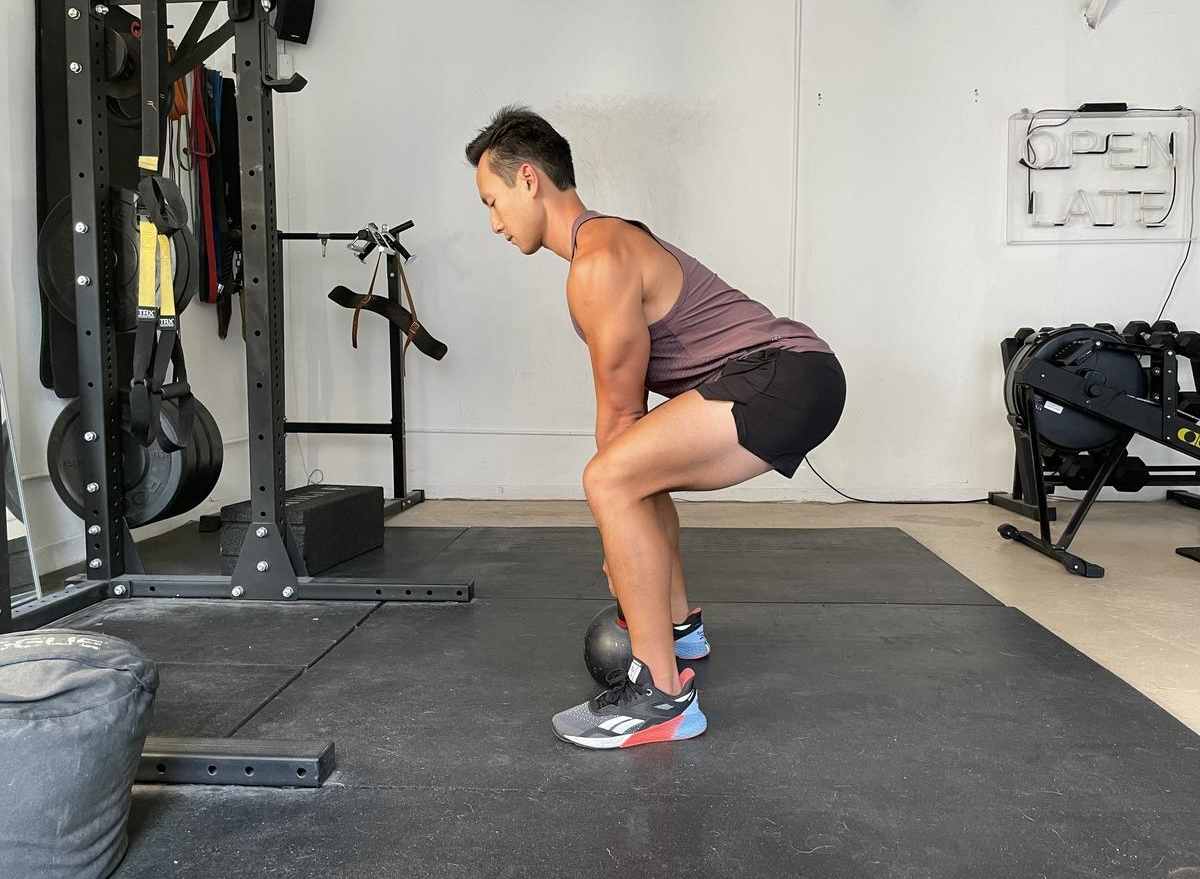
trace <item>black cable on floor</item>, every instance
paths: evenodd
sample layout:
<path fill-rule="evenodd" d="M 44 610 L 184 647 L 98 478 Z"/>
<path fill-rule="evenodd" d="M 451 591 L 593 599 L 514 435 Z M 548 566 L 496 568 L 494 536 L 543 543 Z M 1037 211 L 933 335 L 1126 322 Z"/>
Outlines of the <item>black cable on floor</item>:
<path fill-rule="evenodd" d="M 890 501 L 862 499 L 845 494 L 830 483 L 817 471 L 807 456 L 805 462 L 816 476 L 828 487 L 839 495 L 852 501 L 870 504 L 920 505 L 953 504 L 969 504 L 987 502 L 988 497 L 968 500 L 908 500 Z"/>

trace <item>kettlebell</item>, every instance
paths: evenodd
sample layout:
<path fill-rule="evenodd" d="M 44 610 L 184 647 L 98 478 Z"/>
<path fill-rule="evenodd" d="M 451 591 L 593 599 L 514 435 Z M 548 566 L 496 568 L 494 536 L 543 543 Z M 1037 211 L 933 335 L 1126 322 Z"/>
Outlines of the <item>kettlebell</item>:
<path fill-rule="evenodd" d="M 589 672 L 598 683 L 608 686 L 607 675 L 614 669 L 627 670 L 632 659 L 632 651 L 629 633 L 618 603 L 603 608 L 593 619 L 585 632 L 584 656 L 585 664 Z"/>

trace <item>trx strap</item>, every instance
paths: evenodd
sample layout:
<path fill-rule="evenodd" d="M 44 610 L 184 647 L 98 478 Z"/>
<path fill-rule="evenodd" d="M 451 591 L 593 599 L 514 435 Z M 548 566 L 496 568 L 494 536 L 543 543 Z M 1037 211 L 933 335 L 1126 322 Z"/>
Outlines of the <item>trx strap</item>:
<path fill-rule="evenodd" d="M 187 223 L 187 210 L 181 193 L 173 181 L 157 175 L 158 157 L 141 156 L 138 166 L 147 173 L 139 183 L 139 250 L 138 305 L 130 399 L 131 434 L 146 448 L 157 441 L 164 451 L 176 451 L 189 441 L 194 410 L 179 331 L 174 292 L 170 237 Z M 162 434 L 159 413 L 164 398 L 177 398 L 182 417 L 177 442 Z M 173 381 L 166 384 L 167 364 L 173 365 Z"/>

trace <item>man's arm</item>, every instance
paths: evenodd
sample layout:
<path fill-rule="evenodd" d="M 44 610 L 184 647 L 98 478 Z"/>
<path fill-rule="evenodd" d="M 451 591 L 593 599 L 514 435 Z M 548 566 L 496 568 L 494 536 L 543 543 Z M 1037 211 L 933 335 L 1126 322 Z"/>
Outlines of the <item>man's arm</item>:
<path fill-rule="evenodd" d="M 597 406 L 595 436 L 598 450 L 602 450 L 618 435 L 645 415 L 648 396 L 644 388 L 650 353 L 650 338 L 644 315 L 640 274 L 605 252 L 576 258 L 573 264 L 567 290 L 568 304 L 587 341 L 591 361 Z"/>

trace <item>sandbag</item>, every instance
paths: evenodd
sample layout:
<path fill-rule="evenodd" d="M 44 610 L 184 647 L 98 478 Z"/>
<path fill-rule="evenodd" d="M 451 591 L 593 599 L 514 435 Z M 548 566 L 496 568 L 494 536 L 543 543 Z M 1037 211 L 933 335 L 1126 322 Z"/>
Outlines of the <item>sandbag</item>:
<path fill-rule="evenodd" d="M 0 879 L 105 879 L 117 868 L 128 846 L 127 823 L 132 797 L 131 788 L 152 718 L 158 675 L 155 664 L 131 643 L 102 633 L 54 629 L 0 636 L 0 873 Z"/>

